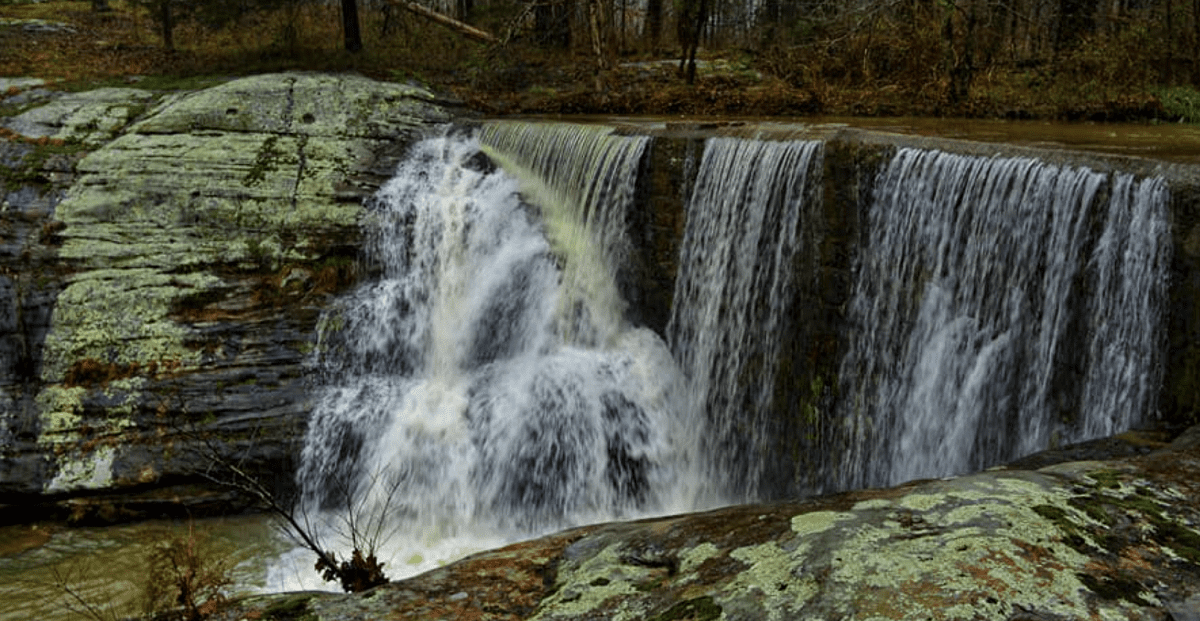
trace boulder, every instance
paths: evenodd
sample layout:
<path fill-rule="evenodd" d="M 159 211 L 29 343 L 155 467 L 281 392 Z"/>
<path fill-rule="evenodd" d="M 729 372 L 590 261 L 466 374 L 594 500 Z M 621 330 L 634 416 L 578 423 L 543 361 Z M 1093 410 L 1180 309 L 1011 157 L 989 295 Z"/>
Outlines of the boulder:
<path fill-rule="evenodd" d="M 892 489 L 859 491 L 790 502 L 730 507 L 702 513 L 584 527 L 478 554 L 440 569 L 356 595 L 308 593 L 252 597 L 214 617 L 224 621 L 253 618 L 328 621 L 358 619 L 717 620 L 814 619 L 915 621 L 928 619 L 999 620 L 1137 619 L 1158 621 L 1196 619 L 1200 600 L 1200 427 L 1166 447 L 1142 456 L 1102 461 L 1065 462 L 1035 470 L 999 469 L 951 479 L 915 482 Z"/>
<path fill-rule="evenodd" d="M 386 178 L 409 140 L 425 128 L 450 121 L 455 110 L 426 90 L 349 75 L 290 73 L 241 78 L 203 91 L 165 95 L 134 89 L 107 89 L 60 97 L 8 120 L 10 158 L 27 164 L 41 149 L 71 152 L 65 176 L 54 184 L 40 159 L 8 198 L 51 191 L 52 199 L 26 200 L 28 243 L 14 243 L 4 274 L 20 274 L 25 284 L 0 281 L 0 295 L 16 310 L 0 317 L 13 325 L 20 341 L 4 358 L 12 387 L 1 414 L 0 505 L 99 493 L 127 493 L 177 484 L 186 490 L 216 454 L 252 463 L 263 478 L 290 485 L 291 459 L 309 408 L 303 384 L 303 367 L 325 299 L 354 281 L 363 199 Z"/>

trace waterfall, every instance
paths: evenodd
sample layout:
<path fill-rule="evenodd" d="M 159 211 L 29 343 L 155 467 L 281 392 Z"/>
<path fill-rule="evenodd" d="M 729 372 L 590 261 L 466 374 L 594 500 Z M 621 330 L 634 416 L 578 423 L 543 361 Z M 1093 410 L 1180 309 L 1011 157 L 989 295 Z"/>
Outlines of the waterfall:
<path fill-rule="evenodd" d="M 615 136 L 607 126 L 558 123 L 498 122 L 485 125 L 479 137 L 486 151 L 507 169 L 521 175 L 523 190 L 533 201 L 546 208 L 548 226 L 557 251 L 574 257 L 562 274 L 568 294 L 562 303 L 580 320 L 565 327 L 575 332 L 574 337 L 597 345 L 620 332 L 625 303 L 617 288 L 630 250 L 626 216 L 633 204 L 639 168 L 650 139 L 643 136 Z"/>
<path fill-rule="evenodd" d="M 776 422 L 771 419 L 782 332 L 792 295 L 793 259 L 806 250 L 801 232 L 805 202 L 819 185 L 822 142 L 784 142 L 715 138 L 707 141 L 690 198 L 668 334 L 673 350 L 689 381 L 687 410 L 706 424 L 703 454 L 709 457 L 706 479 L 713 490 L 731 500 L 759 499 L 761 482 L 776 455 L 770 449 Z"/>
<path fill-rule="evenodd" d="M 689 510 L 788 494 L 881 485 L 975 470 L 1051 446 L 1123 431 L 1152 415 L 1162 364 L 1162 327 L 1170 255 L 1166 182 L 1018 158 L 985 158 L 903 148 L 877 171 L 871 195 L 851 218 L 862 232 L 853 243 L 829 211 L 823 142 L 717 138 L 707 139 L 688 198 L 670 316 L 663 336 L 632 324 L 621 284 L 637 258 L 629 234 L 650 139 L 616 134 L 608 127 L 555 123 L 496 122 L 419 141 L 369 205 L 364 259 L 376 276 L 335 302 L 322 318 L 312 362 L 315 402 L 298 476 L 306 515 L 325 522 L 323 537 L 344 536 L 349 518 L 359 539 L 384 543 L 392 578 L 419 571 L 466 553 L 573 524 Z M 843 307 L 819 288 L 831 282 L 848 295 Z"/>
<path fill-rule="evenodd" d="M 890 484 L 975 470 L 1054 445 L 1120 432 L 1150 414 L 1161 371 L 1159 340 L 1169 251 L 1165 185 L 1160 179 L 1134 180 L 1132 176 L 1050 165 L 1028 158 L 981 158 L 902 148 L 879 173 L 865 225 L 869 237 L 860 253 L 856 284 L 849 307 L 850 343 L 841 367 L 841 416 L 849 436 L 838 487 Z"/>
<path fill-rule="evenodd" d="M 626 171 L 641 147 L 618 141 L 580 156 L 568 170 L 577 177 L 560 182 L 552 201 L 491 162 L 475 137 L 459 133 L 417 141 L 396 173 L 369 204 L 367 259 L 381 274 L 338 301 L 323 317 L 313 362 L 316 399 L 298 473 L 306 516 L 325 521 L 320 533 L 331 540 L 345 534 L 352 519 L 359 543 L 372 537 L 391 554 L 387 572 L 393 578 L 425 569 L 464 553 L 569 525 L 691 508 L 688 468 L 695 443 L 674 406 L 678 372 L 664 343 L 652 332 L 622 323 L 620 301 L 612 296 L 611 267 L 595 268 L 612 257 L 596 249 L 598 232 L 618 237 L 607 211 L 625 209 L 608 170 L 590 157 Z M 587 188 L 583 209 L 574 202 L 576 184 Z"/>

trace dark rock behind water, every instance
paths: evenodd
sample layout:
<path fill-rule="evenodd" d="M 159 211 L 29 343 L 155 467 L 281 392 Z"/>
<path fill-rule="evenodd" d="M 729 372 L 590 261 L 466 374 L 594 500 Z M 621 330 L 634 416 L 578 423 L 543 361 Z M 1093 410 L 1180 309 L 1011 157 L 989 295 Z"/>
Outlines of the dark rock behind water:
<path fill-rule="evenodd" d="M 7 138 L 0 146 L 5 169 L 0 266 L 0 503 L 12 519 L 30 519 L 39 507 L 84 522 L 154 515 L 157 511 L 226 511 L 231 497 L 201 484 L 211 438 L 221 439 L 211 447 L 282 487 L 291 484 L 291 463 L 308 409 L 301 371 L 323 302 L 355 279 L 362 199 L 390 175 L 397 155 L 420 128 L 450 121 L 451 110 L 426 90 L 350 76 L 280 74 L 241 79 L 199 92 L 167 95 L 134 89 L 108 89 L 52 97 L 3 122 Z"/>

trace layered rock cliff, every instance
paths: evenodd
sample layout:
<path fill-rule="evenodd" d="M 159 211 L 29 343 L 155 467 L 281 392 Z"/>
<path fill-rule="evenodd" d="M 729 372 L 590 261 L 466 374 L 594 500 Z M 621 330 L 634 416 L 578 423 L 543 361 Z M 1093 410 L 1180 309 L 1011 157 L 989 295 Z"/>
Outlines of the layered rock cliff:
<path fill-rule="evenodd" d="M 237 80 L 199 92 L 162 94 L 134 89 L 109 89 L 30 101 L 34 107 L 7 120 L 8 141 L 0 143 L 9 172 L 6 186 L 4 280 L 3 410 L 0 424 L 0 502 L 20 505 L 102 491 L 123 491 L 120 501 L 97 503 L 107 515 L 91 516 L 88 502 L 71 501 L 74 518 L 114 518 L 145 503 L 156 509 L 170 506 L 182 491 L 162 488 L 195 479 L 205 466 L 206 437 L 220 437 L 219 451 L 283 486 L 290 483 L 291 459 L 307 410 L 302 367 L 324 299 L 354 280 L 362 202 L 385 177 L 414 131 L 451 120 L 451 108 L 423 89 L 348 76 L 278 74 Z M 158 490 L 140 499 L 128 493 L 144 487 Z M 182 496 L 200 502 L 193 489 Z"/>

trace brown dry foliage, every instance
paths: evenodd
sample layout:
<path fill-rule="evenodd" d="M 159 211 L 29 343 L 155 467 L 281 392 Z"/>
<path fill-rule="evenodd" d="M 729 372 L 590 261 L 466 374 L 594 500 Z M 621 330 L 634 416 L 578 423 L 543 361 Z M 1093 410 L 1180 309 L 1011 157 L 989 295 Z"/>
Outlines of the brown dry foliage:
<path fill-rule="evenodd" d="M 497 0 L 482 4 L 476 25 L 501 35 L 515 33 L 507 47 L 482 45 L 396 8 L 389 14 L 360 2 L 364 51 L 354 54 L 343 51 L 337 4 L 293 4 L 277 10 L 253 12 L 215 28 L 184 19 L 175 30 L 175 52 L 162 50 L 152 18 L 130 0 L 112 0 L 113 12 L 94 14 L 88 2 L 51 0 L 37 4 L 1 4 L 0 17 L 43 17 L 72 24 L 75 34 L 32 34 L 14 27 L 0 27 L 0 75 L 45 77 L 69 86 L 165 77 L 169 81 L 198 76 L 233 76 L 283 70 L 355 71 L 382 80 L 416 80 L 453 93 L 478 110 L 491 114 L 544 113 L 782 115 L 830 114 L 1080 118 L 1118 120 L 1165 116 L 1153 93 L 1161 86 L 1200 78 L 1200 61 L 1188 54 L 1197 35 L 1188 27 L 1196 18 L 1176 2 L 1176 25 L 1168 45 L 1156 17 L 1131 16 L 1124 22 L 1088 33 L 1068 49 L 1050 49 L 1051 26 L 1007 10 L 999 2 L 879 3 L 865 13 L 825 7 L 819 15 L 733 40 L 726 37 L 707 41 L 701 58 L 725 57 L 760 74 L 701 68 L 697 85 L 685 86 L 675 71 L 645 72 L 620 63 L 671 57 L 676 51 L 625 37 L 610 51 L 619 64 L 600 72 L 582 36 L 571 50 L 540 47 L 538 33 L 509 29 L 513 15 L 525 2 Z M 962 96 L 950 78 L 969 72 L 967 95 Z M 968 23 L 962 7 L 979 7 L 979 20 Z M 1029 48 L 1028 35 L 1041 42 Z"/>
<path fill-rule="evenodd" d="M 224 591 L 232 582 L 227 563 L 215 553 L 202 534 L 198 534 L 190 525 L 187 533 L 166 538 L 152 546 L 147 557 L 147 580 L 145 589 L 146 611 L 154 615 L 154 619 L 179 619 L 183 621 L 202 621 L 221 609 L 226 602 Z"/>

